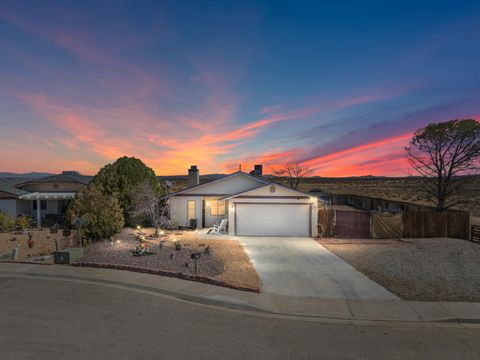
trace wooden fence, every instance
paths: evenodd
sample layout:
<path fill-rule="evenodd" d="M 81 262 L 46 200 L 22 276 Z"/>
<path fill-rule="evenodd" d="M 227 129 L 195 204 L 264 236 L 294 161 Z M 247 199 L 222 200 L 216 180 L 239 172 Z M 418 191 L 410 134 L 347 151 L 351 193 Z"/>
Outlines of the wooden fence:
<path fill-rule="evenodd" d="M 323 209 L 318 211 L 318 232 L 321 236 L 326 237 L 333 237 L 334 235 L 334 217 L 335 213 L 333 209 L 327 209 L 323 210 Z"/>
<path fill-rule="evenodd" d="M 335 231 L 335 235 L 340 238 L 370 238 L 370 211 L 357 211 L 337 210 L 336 213 Z"/>
<path fill-rule="evenodd" d="M 403 237 L 408 238 L 417 238 L 448 237 L 469 240 L 469 213 L 462 211 L 446 211 L 440 212 L 425 210 L 408 210 L 403 212 Z M 372 238 L 371 227 L 371 211 L 358 211 L 336 210 L 328 209 L 326 210 L 319 210 L 318 214 L 319 234 L 325 237 L 352 238 Z M 472 241 L 480 241 L 480 226 L 472 227 Z"/>
<path fill-rule="evenodd" d="M 480 242 L 480 226 L 478 225 L 472 225 L 471 230 L 471 241 L 476 242 Z"/>
<path fill-rule="evenodd" d="M 421 211 L 407 211 L 403 213 L 404 229 L 404 237 L 409 238 L 420 238 L 443 237 L 447 237 L 463 239 L 469 240 L 469 213 L 462 211 L 444 211 L 440 212 L 434 211 Z"/>

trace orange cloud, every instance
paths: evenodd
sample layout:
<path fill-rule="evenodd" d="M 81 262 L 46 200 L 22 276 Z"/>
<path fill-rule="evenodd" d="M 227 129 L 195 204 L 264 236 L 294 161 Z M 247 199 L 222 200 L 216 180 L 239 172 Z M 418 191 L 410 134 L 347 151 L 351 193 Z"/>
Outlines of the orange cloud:
<path fill-rule="evenodd" d="M 55 101 L 43 94 L 33 94 L 15 93 L 16 97 L 26 103 L 52 127 L 50 136 L 56 139 L 56 148 L 50 151 L 62 151 L 59 147 L 80 153 L 96 162 L 99 167 L 124 155 L 140 157 L 160 174 L 173 174 L 181 172 L 191 164 L 201 164 L 203 172 L 218 172 L 220 165 L 218 161 L 219 156 L 233 154 L 238 147 L 252 140 L 265 128 L 279 122 L 305 117 L 316 112 L 317 108 L 306 108 L 271 116 L 236 127 L 232 120 L 235 106 L 231 105 L 210 109 L 211 121 L 202 121 L 202 116 L 207 116 L 209 106 L 205 108 L 204 113 L 197 116 L 181 114 L 172 117 L 156 112 L 150 113 L 147 107 L 140 103 L 132 102 L 113 107 L 92 107 L 68 104 Z M 191 127 L 198 123 L 194 131 Z"/>

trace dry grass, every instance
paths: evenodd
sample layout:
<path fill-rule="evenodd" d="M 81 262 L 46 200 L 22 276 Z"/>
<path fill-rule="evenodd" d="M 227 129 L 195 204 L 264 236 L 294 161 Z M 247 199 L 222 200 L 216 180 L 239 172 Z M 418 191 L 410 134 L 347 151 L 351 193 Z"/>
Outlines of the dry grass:
<path fill-rule="evenodd" d="M 434 205 L 421 191 L 421 187 L 417 178 L 409 177 L 399 177 L 395 178 L 381 177 L 361 177 L 359 178 L 309 178 L 305 179 L 300 183 L 299 188 L 303 191 L 307 192 L 313 189 L 320 189 L 326 193 L 335 194 L 348 194 L 372 197 L 395 201 L 407 202 L 422 205 L 434 206 Z M 463 210 L 470 211 L 473 217 L 480 217 L 480 177 L 477 177 L 464 186 L 463 191 L 457 196 L 457 200 L 463 203 L 456 208 Z"/>
<path fill-rule="evenodd" d="M 55 251 L 55 241 L 56 239 L 61 250 L 72 245 L 70 244 L 73 238 L 73 234 L 68 238 L 62 237 L 62 232 L 60 229 L 57 234 L 52 234 L 47 230 L 29 230 L 28 232 L 32 233 L 34 243 L 32 248 L 29 248 L 28 243 L 28 237 L 27 233 L 17 234 L 13 232 L 5 233 L 0 233 L 0 256 L 6 254 L 11 254 L 16 245 L 20 244 L 20 252 L 17 261 L 27 261 L 34 257 L 50 255 Z M 53 258 L 46 262 L 53 263 Z"/>
<path fill-rule="evenodd" d="M 190 257 L 193 252 L 202 252 L 201 258 L 197 262 L 197 274 L 222 281 L 236 287 L 244 287 L 256 289 L 260 289 L 262 284 L 250 260 L 241 245 L 235 240 L 211 236 L 203 237 L 192 231 L 169 232 L 157 239 L 147 240 L 150 250 L 155 253 L 154 255 L 135 257 L 130 252 L 138 243 L 135 232 L 131 229 L 123 229 L 125 230 L 114 238 L 120 241 L 113 244 L 109 241 L 94 243 L 86 247 L 84 256 L 79 262 L 92 262 L 137 266 L 150 269 L 193 274 L 194 270 L 194 264 Z M 182 245 L 182 251 L 176 251 L 174 243 L 178 240 Z M 208 245 L 213 249 L 213 254 L 209 255 L 203 252 Z M 164 247 L 160 249 L 159 244 L 161 240 L 165 240 Z M 152 234 L 154 229 L 145 229 L 146 234 Z"/>
<path fill-rule="evenodd" d="M 454 239 L 410 239 L 401 241 L 392 240 L 381 243 L 368 243 L 368 241 L 337 240 L 337 243 L 320 241 L 325 247 L 348 262 L 358 270 L 403 299 L 408 300 L 433 301 L 480 301 L 480 245 L 462 240 Z"/>

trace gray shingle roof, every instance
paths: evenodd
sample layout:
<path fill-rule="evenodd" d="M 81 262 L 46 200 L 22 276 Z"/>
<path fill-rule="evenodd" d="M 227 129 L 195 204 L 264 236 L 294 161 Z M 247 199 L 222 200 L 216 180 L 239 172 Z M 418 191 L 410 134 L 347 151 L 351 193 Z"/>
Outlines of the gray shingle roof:
<path fill-rule="evenodd" d="M 58 183 L 73 182 L 77 182 L 82 184 L 87 185 L 90 183 L 94 176 L 80 175 L 63 174 L 59 174 L 36 179 L 29 179 L 23 182 L 22 183 L 22 184 L 29 183 L 37 183 L 54 182 Z"/>
<path fill-rule="evenodd" d="M 36 179 L 26 178 L 0 178 L 0 191 L 4 192 L 18 196 L 23 195 L 31 193 L 18 187 L 29 183 L 37 183 L 54 182 L 58 183 L 73 182 L 82 183 L 80 184 L 88 185 L 93 178 L 93 176 L 80 175 L 64 174 L 57 174 L 59 175 L 54 175 Z"/>
<path fill-rule="evenodd" d="M 29 179 L 15 178 L 0 178 L 0 191 L 12 194 L 18 196 L 28 194 L 29 192 L 16 187 L 17 184 L 23 183 Z"/>

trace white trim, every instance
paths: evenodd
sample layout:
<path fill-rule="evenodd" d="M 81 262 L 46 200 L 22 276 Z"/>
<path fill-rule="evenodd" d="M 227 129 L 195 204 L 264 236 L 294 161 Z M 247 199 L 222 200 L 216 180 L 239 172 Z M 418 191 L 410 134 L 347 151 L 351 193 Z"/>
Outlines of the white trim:
<path fill-rule="evenodd" d="M 244 191 L 224 197 L 219 199 L 220 200 L 228 200 L 239 196 L 248 194 L 250 192 L 272 185 L 282 187 L 295 193 L 301 194 L 301 196 L 305 196 L 312 197 L 312 195 L 301 191 L 296 190 L 284 185 L 277 183 L 273 182 L 269 182 L 269 183 L 260 186 L 256 188 Z"/>
<path fill-rule="evenodd" d="M 72 192 L 56 193 L 38 192 L 34 192 L 32 193 L 19 196 L 19 199 L 26 200 L 53 200 L 60 199 L 58 200 L 65 199 L 74 199 L 76 193 Z"/>

